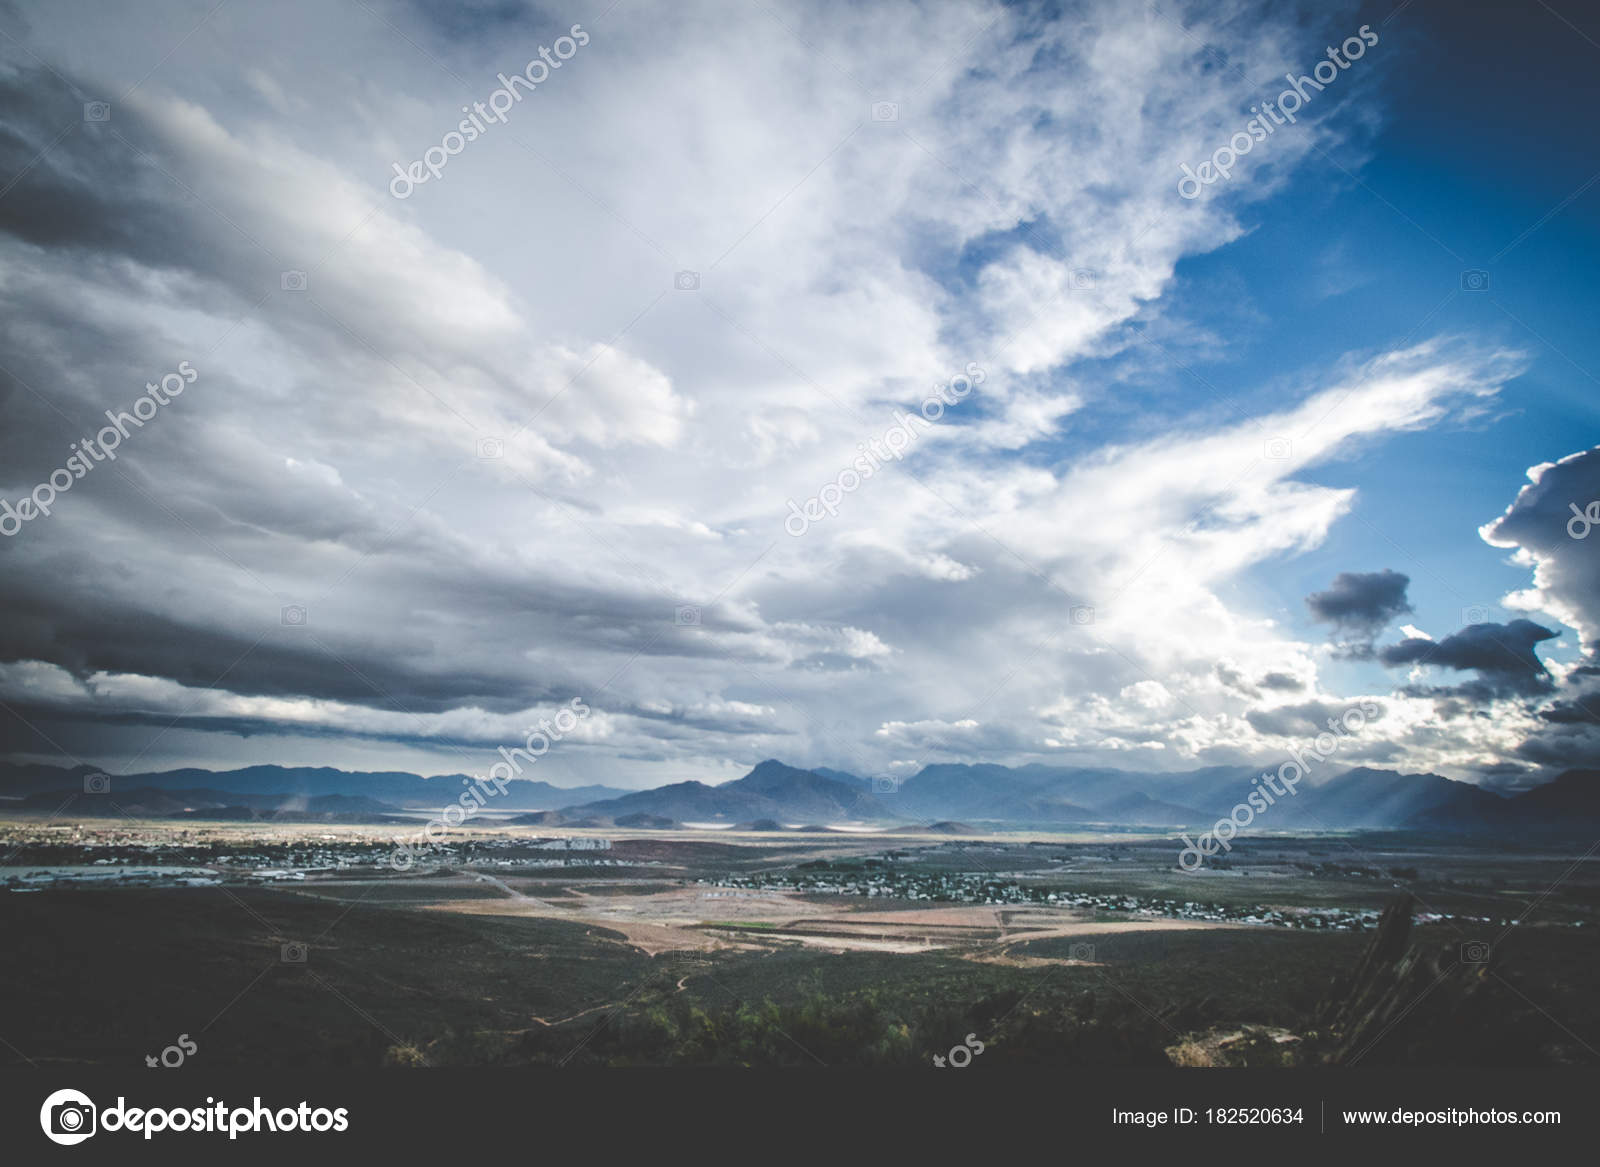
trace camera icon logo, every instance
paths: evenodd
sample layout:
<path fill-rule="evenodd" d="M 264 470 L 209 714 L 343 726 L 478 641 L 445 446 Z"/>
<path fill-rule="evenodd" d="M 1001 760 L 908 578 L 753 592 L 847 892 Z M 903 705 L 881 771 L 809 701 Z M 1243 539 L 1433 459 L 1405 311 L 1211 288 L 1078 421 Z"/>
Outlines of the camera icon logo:
<path fill-rule="evenodd" d="M 97 1108 L 89 1097 L 77 1090 L 63 1089 L 50 1094 L 41 1107 L 40 1119 L 43 1132 L 52 1142 L 62 1145 L 77 1145 L 97 1132 Z"/>
<path fill-rule="evenodd" d="M 478 439 L 477 446 L 477 459 L 482 460 L 493 460 L 501 458 L 504 453 L 504 440 L 496 437 L 487 437 Z"/>
<path fill-rule="evenodd" d="M 111 116 L 111 104 L 100 100 L 84 103 L 83 112 L 83 120 L 88 123 L 101 123 L 109 121 Z"/>
<path fill-rule="evenodd" d="M 1092 269 L 1073 269 L 1069 275 L 1070 289 L 1075 290 L 1086 290 L 1091 289 L 1095 286 L 1096 274 Z"/>
<path fill-rule="evenodd" d="M 1069 946 L 1068 957 L 1070 961 L 1091 962 L 1095 961 L 1095 945 L 1087 943 L 1075 943 Z"/>
<path fill-rule="evenodd" d="M 685 291 L 697 290 L 701 287 L 700 273 L 689 270 L 681 270 L 674 274 L 674 286 L 676 290 Z"/>
<path fill-rule="evenodd" d="M 890 102 L 877 102 L 871 106 L 871 117 L 874 122 L 890 122 L 897 121 L 899 116 L 899 104 Z"/>
<path fill-rule="evenodd" d="M 1077 626 L 1083 626 L 1095 623 L 1095 607 L 1087 605 L 1074 605 L 1069 610 L 1070 623 Z"/>
<path fill-rule="evenodd" d="M 876 775 L 871 778 L 871 793 L 876 794 L 895 794 L 900 786 L 894 777 L 887 775 Z"/>
<path fill-rule="evenodd" d="M 84 793 L 89 794 L 106 794 L 110 792 L 111 784 L 110 776 L 102 772 L 95 772 L 84 776 Z"/>
<path fill-rule="evenodd" d="M 676 608 L 674 619 L 676 626 L 699 626 L 701 622 L 701 612 L 699 607 L 691 605 L 681 605 Z"/>
<path fill-rule="evenodd" d="M 1276 461 L 1288 461 L 1292 455 L 1292 441 L 1286 437 L 1275 437 L 1266 440 L 1263 445 L 1264 456 L 1267 460 Z"/>
<path fill-rule="evenodd" d="M 280 954 L 282 963 L 291 964 L 303 964 L 307 962 L 308 946 L 301 942 L 288 942 L 281 946 Z"/>
<path fill-rule="evenodd" d="M 1490 622 L 1490 611 L 1486 606 L 1478 605 L 1462 608 L 1461 619 L 1463 625 L 1478 625 Z"/>
<path fill-rule="evenodd" d="M 280 616 L 281 624 L 287 627 L 304 627 L 307 623 L 307 610 L 301 605 L 290 605 L 282 608 Z"/>
<path fill-rule="evenodd" d="M 1466 291 L 1487 291 L 1490 287 L 1490 273 L 1480 269 L 1470 269 L 1461 272 L 1461 290 Z"/>
<path fill-rule="evenodd" d="M 1491 945 L 1484 941 L 1466 941 L 1460 945 L 1460 955 L 1463 963 L 1472 964 L 1488 964 L 1491 956 Z"/>
<path fill-rule="evenodd" d="M 297 270 L 292 270 L 281 273 L 281 290 L 291 292 L 302 292 L 306 290 L 308 282 L 306 272 Z"/>

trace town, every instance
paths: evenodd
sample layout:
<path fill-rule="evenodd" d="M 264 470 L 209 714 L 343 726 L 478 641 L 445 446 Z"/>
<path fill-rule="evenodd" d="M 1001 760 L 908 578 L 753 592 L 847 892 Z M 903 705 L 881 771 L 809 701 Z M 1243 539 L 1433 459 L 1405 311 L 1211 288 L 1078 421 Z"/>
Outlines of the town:
<path fill-rule="evenodd" d="M 1332 931 L 1362 931 L 1375 927 L 1382 912 L 1376 909 L 1251 907 L 1122 894 L 1101 894 L 1053 889 L 977 873 L 912 873 L 883 870 L 856 874 L 813 874 L 784 877 L 757 875 L 695 881 L 709 886 L 768 891 L 788 891 L 825 895 L 883 897 L 905 900 L 969 904 L 1056 906 L 1106 914 Z M 1418 912 L 1418 923 L 1465 923 L 1513 926 L 1516 920 L 1477 916 Z"/>

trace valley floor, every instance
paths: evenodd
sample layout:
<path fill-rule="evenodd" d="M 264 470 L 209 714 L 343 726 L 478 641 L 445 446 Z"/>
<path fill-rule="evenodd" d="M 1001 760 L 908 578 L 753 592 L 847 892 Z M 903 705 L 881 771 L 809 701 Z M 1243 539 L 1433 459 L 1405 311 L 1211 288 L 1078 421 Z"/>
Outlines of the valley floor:
<path fill-rule="evenodd" d="M 642 835 L 597 850 L 550 853 L 531 831 L 488 832 L 403 873 L 384 864 L 382 838 L 354 829 L 169 826 L 9 823 L 0 873 L 0 1063 L 136 1065 L 186 1034 L 198 1047 L 191 1060 L 214 1065 L 928 1065 L 973 1034 L 985 1063 L 1085 1065 L 1356 1064 L 1600 1065 L 1600 869 L 1560 848 L 1482 855 L 1445 841 L 1387 837 L 1261 839 L 1236 847 L 1228 867 L 1185 876 L 1166 838 L 948 838 Z M 1398 896 L 1410 896 L 1404 918 L 1378 916 Z"/>

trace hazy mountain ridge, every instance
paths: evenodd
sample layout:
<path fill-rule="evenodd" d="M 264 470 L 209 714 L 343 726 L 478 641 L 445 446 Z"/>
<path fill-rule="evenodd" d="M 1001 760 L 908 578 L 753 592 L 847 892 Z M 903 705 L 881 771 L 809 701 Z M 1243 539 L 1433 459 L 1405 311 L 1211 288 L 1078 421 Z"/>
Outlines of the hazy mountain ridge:
<path fill-rule="evenodd" d="M 1097 768 L 942 763 L 929 765 L 893 790 L 873 794 L 870 781 L 839 770 L 804 770 L 769 758 L 740 779 L 714 786 L 691 780 L 635 792 L 604 786 L 564 788 L 518 779 L 489 808 L 535 812 L 516 819 L 531 825 L 663 827 L 685 823 L 923 823 L 956 821 L 995 825 L 1079 826 L 1092 825 L 1206 830 L 1260 790 L 1261 770 L 1215 766 L 1180 772 L 1142 772 Z M 1292 795 L 1280 787 L 1267 806 L 1255 806 L 1251 830 L 1410 830 L 1472 832 L 1514 829 L 1582 831 L 1600 827 L 1600 771 L 1570 770 L 1544 786 L 1510 797 L 1434 774 L 1354 767 L 1301 781 Z M 463 782 L 459 774 L 427 779 L 404 772 L 346 772 L 335 769 L 257 766 L 224 772 L 191 769 L 111 777 L 111 794 L 126 813 L 198 815 L 206 811 L 373 815 L 443 806 L 455 800 Z M 68 794 L 81 794 L 66 809 L 85 813 L 84 779 L 93 769 L 0 764 L 0 790 L 17 809 L 54 811 Z"/>
<path fill-rule="evenodd" d="M 547 824 L 618 821 L 747 823 L 756 821 L 837 823 L 843 821 L 921 823 L 957 821 L 996 825 L 1109 825 L 1203 830 L 1229 815 L 1259 789 L 1260 769 L 1210 766 L 1187 772 L 1145 773 L 1099 768 L 941 764 L 927 766 L 889 793 L 867 794 L 860 787 L 868 783 L 842 771 L 805 771 L 768 759 L 740 780 L 716 786 L 690 781 L 569 808 L 540 819 Z M 1512 798 L 1438 775 L 1355 767 L 1299 782 L 1292 794 L 1281 786 L 1264 809 L 1254 809 L 1255 830 L 1370 830 L 1485 831 L 1501 828 L 1582 829 L 1600 821 L 1600 774 L 1572 772 L 1546 787 Z"/>
<path fill-rule="evenodd" d="M 693 780 L 569 808 L 565 815 L 605 818 L 643 814 L 680 821 L 742 822 L 769 819 L 776 821 L 831 822 L 855 820 L 883 821 L 899 817 L 893 807 L 859 787 L 811 771 L 794 768 L 772 759 L 755 766 L 746 777 L 714 787 Z"/>
<path fill-rule="evenodd" d="M 111 776 L 112 791 L 137 789 L 308 797 L 338 795 L 368 798 L 393 808 L 436 809 L 458 800 L 467 775 L 455 774 L 427 778 L 408 772 L 351 772 L 328 767 L 291 767 L 260 765 L 228 771 L 213 771 L 196 768 Z M 550 810 L 625 794 L 622 789 L 599 785 L 564 788 L 540 781 L 516 779 L 508 783 L 507 793 L 488 800 L 486 810 Z M 0 794 L 16 797 L 45 792 L 83 792 L 85 777 L 103 772 L 91 766 L 62 767 L 0 763 Z"/>
<path fill-rule="evenodd" d="M 165 789 L 145 786 L 83 796 L 87 799 L 105 799 L 110 814 L 132 817 L 205 817 L 375 821 L 399 815 L 396 807 L 362 795 L 329 794 L 313 796 L 248 793 L 201 788 Z M 62 806 L 65 795 L 58 790 L 37 792 L 24 796 L 13 805 L 26 810 L 54 812 Z M 67 810 L 91 808 L 93 803 L 69 802 Z"/>
<path fill-rule="evenodd" d="M 1262 770 L 1211 766 L 1188 772 L 1142 773 L 1101 769 L 946 765 L 927 767 L 899 788 L 900 807 L 921 817 L 1034 822 L 1073 821 L 1176 827 L 1205 826 L 1227 817 L 1261 787 Z M 1567 820 L 1544 809 L 1552 796 L 1537 793 L 1562 784 L 1564 804 L 1582 822 L 1600 818 L 1600 782 L 1568 778 L 1512 799 L 1432 773 L 1410 774 L 1357 766 L 1299 782 L 1291 794 L 1283 785 L 1260 796 L 1265 808 L 1252 806 L 1255 829 L 1370 829 L 1481 830 L 1503 825 L 1560 826 Z"/>

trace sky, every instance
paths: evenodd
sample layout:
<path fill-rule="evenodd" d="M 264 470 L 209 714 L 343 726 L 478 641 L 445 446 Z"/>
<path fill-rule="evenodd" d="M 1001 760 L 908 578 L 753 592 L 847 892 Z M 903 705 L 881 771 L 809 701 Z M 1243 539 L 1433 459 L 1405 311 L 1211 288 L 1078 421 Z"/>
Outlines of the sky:
<path fill-rule="evenodd" d="M 588 711 L 531 775 L 559 784 L 731 780 L 763 758 L 904 778 L 930 762 L 1046 763 L 1164 770 L 1275 763 L 1352 709 L 1367 710 L 1338 759 L 1518 789 L 1600 761 L 1594 649 L 1600 630 L 1600 464 L 1593 262 L 1600 207 L 1600 20 L 1568 0 L 1507 11 L 1462 4 L 887 3 L 158 2 L 131 10 L 60 0 L 0 8 L 0 755 L 119 772 L 264 763 L 476 773 L 574 700 Z"/>

